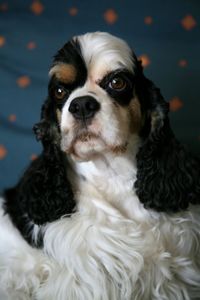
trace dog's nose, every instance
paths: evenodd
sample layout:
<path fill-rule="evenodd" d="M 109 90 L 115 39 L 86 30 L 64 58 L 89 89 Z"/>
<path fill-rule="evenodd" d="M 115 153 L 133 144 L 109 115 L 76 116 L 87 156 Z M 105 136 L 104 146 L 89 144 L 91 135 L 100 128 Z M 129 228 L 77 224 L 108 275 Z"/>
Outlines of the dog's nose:
<path fill-rule="evenodd" d="M 98 101 L 97 103 L 97 100 L 91 96 L 81 96 L 83 97 L 78 97 L 74 99 L 71 103 L 69 107 L 69 112 L 77 119 L 88 119 L 94 117 L 95 113 L 100 109 L 100 105 Z"/>

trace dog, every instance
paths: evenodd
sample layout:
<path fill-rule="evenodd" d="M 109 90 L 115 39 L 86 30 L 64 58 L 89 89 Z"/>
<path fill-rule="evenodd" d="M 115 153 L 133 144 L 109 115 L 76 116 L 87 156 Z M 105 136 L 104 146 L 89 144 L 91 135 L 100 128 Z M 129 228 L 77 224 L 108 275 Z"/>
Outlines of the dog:
<path fill-rule="evenodd" d="M 47 98 L 42 107 L 41 118 L 34 128 L 37 139 L 41 141 L 43 148 L 41 155 L 33 161 L 15 187 L 7 190 L 1 200 L 0 217 L 0 288 L 6 299 L 71 300 L 181 300 L 200 299 L 200 160 L 192 155 L 174 136 L 169 120 L 169 105 L 162 96 L 159 89 L 148 79 L 144 76 L 141 63 L 126 42 L 107 33 L 95 32 L 75 37 L 64 45 L 56 54 L 49 73 L 50 79 Z"/>

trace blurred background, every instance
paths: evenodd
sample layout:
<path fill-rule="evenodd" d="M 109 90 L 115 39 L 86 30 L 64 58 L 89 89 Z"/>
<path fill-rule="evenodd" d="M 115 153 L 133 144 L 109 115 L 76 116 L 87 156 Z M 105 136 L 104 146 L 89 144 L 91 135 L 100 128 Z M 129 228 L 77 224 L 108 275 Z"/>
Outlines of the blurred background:
<path fill-rule="evenodd" d="M 0 1 L 0 191 L 4 188 L 15 184 L 30 161 L 35 159 L 41 150 L 41 146 L 36 141 L 32 131 L 33 124 L 39 121 L 41 106 L 47 94 L 48 73 L 54 53 L 69 39 L 75 35 L 93 31 L 107 31 L 124 39 L 128 42 L 142 62 L 146 76 L 152 79 L 161 90 L 166 100 L 170 102 L 171 115 L 170 115 L 172 126 L 178 138 L 190 148 L 195 153 L 200 153 L 200 119 L 199 115 L 200 105 L 199 91 L 200 83 L 199 77 L 200 73 L 200 0 L 170 0 L 166 1 L 156 0 L 114 0 L 90 0 L 60 0 L 55 1 L 43 0 L 20 0 Z"/>

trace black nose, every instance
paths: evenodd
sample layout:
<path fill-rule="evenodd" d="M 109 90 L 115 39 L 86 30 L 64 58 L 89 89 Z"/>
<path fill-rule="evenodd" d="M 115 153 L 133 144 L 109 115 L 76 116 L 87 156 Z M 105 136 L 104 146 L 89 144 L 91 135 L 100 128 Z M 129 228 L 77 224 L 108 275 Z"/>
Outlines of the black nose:
<path fill-rule="evenodd" d="M 91 96 L 81 96 L 83 97 L 78 97 L 74 99 L 71 103 L 69 107 L 69 112 L 77 119 L 86 119 L 94 117 L 95 113 L 100 109 L 100 105 L 98 101 L 97 103 L 97 100 Z"/>

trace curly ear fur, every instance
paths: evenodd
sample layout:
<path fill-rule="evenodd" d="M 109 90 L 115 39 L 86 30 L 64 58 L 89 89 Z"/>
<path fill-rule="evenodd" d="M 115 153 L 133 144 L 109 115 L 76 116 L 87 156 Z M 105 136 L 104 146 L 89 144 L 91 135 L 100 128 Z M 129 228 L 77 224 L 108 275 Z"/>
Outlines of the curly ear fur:
<path fill-rule="evenodd" d="M 41 139 L 43 146 L 43 153 L 34 161 L 33 161 L 15 188 L 5 191 L 5 209 L 10 215 L 13 221 L 28 242 L 33 243 L 31 233 L 34 224 L 41 225 L 55 220 L 65 215 L 71 214 L 74 210 L 76 204 L 74 200 L 72 189 L 67 177 L 67 162 L 65 154 L 60 149 L 60 136 L 55 114 L 55 109 L 51 108 L 52 104 L 51 99 L 47 99 L 42 109 L 42 120 L 34 128 L 37 139 Z"/>
<path fill-rule="evenodd" d="M 5 209 L 11 217 L 13 222 L 18 228 L 28 242 L 33 243 L 32 236 L 32 231 L 34 224 L 41 225 L 45 224 L 48 222 L 54 221 L 65 215 L 72 213 L 75 207 L 75 203 L 72 190 L 66 174 L 66 166 L 64 154 L 54 148 L 50 148 L 48 152 L 42 153 L 40 157 L 33 161 L 23 176 L 18 184 L 14 189 L 6 190 L 5 195 L 6 200 L 5 205 Z"/>
<path fill-rule="evenodd" d="M 176 139 L 170 127 L 169 122 L 168 113 L 169 109 L 167 104 L 160 93 L 159 89 L 155 87 L 153 83 L 141 75 L 139 82 L 136 87 L 136 91 L 146 112 L 145 117 L 145 124 L 141 134 L 143 137 L 143 143 L 137 155 L 137 179 L 135 183 L 136 192 L 140 200 L 146 208 L 151 208 L 158 211 L 169 212 L 176 212 L 187 208 L 190 203 L 195 204 L 200 203 L 200 160 L 192 156 Z"/>

